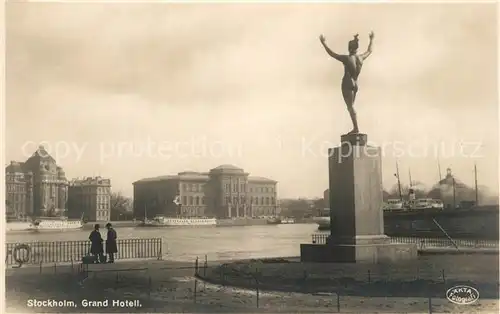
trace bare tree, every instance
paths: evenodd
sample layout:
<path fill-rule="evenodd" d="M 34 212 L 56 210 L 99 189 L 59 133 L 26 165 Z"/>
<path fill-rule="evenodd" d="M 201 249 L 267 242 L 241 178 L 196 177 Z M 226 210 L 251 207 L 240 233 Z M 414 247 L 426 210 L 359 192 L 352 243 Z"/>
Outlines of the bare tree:
<path fill-rule="evenodd" d="M 110 200 L 111 220 L 120 220 L 124 218 L 128 218 L 131 213 L 132 203 L 132 199 L 123 195 L 119 192 L 111 194 Z"/>

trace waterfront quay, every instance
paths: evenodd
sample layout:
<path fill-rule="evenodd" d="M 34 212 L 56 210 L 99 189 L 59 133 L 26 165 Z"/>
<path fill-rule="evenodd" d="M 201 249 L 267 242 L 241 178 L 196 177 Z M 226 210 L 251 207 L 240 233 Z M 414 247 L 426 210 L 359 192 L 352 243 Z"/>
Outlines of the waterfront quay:
<path fill-rule="evenodd" d="M 400 313 L 417 312 L 421 313 L 442 312 L 463 313 L 482 312 L 493 313 L 498 311 L 498 257 L 491 255 L 463 255 L 458 258 L 454 256 L 426 256 L 407 264 L 389 265 L 330 264 L 298 263 L 298 257 L 225 261 L 209 261 L 202 256 L 190 263 L 161 260 L 118 261 L 114 264 L 89 265 L 87 272 L 80 272 L 76 265 L 59 266 L 56 273 L 51 269 L 46 269 L 40 274 L 37 268 L 8 269 L 6 273 L 6 297 L 7 313 L 24 313 L 28 311 L 65 313 L 140 312 L 183 312 L 200 313 L 215 312 L 238 313 L 273 312 L 330 313 L 334 312 L 351 313 L 371 313 L 375 312 Z M 454 285 L 467 283 L 479 290 L 480 300 L 472 305 L 455 305 L 444 298 L 445 291 Z M 65 302 L 55 306 L 34 308 L 28 306 L 30 300 Z M 109 304 L 103 308 L 98 302 L 105 302 Z"/>

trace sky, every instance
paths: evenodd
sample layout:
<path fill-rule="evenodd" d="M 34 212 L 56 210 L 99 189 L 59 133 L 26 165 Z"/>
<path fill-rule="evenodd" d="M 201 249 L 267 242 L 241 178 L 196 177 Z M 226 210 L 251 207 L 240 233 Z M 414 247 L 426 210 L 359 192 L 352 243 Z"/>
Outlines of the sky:
<path fill-rule="evenodd" d="M 222 164 L 236 165 L 253 175 L 277 179 L 279 197 L 321 197 L 328 184 L 327 148 L 337 146 L 341 136 L 352 128 L 340 89 L 343 66 L 326 54 L 317 37 L 323 33 L 330 48 L 338 53 L 346 53 L 348 41 L 359 32 L 361 53 L 367 48 L 369 31 L 375 32 L 372 54 L 365 62 L 360 76 L 356 107 L 361 132 L 368 134 L 370 144 L 382 147 L 383 186 L 390 189 L 396 182 L 394 175 L 398 163 L 402 184 L 408 183 L 409 170 L 413 179 L 430 187 L 439 180 L 438 159 L 444 176 L 447 166 L 465 184 L 474 185 L 474 163 L 478 164 L 478 184 L 486 186 L 495 194 L 498 189 L 498 101 L 496 11 L 495 4 L 157 4 L 93 3 L 7 3 L 6 8 L 6 164 L 11 160 L 25 161 L 41 143 L 65 170 L 68 178 L 98 175 L 111 178 L 113 190 L 132 196 L 132 182 L 142 178 L 188 171 L 204 171 Z"/>

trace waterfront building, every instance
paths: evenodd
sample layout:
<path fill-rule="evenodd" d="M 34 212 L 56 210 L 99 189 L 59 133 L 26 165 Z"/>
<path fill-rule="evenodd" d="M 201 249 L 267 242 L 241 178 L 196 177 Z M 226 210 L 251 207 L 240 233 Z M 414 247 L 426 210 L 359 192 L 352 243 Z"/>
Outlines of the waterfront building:
<path fill-rule="evenodd" d="M 68 208 L 68 218 L 80 218 L 82 215 L 88 221 L 109 221 L 111 215 L 110 211 L 111 203 L 111 180 L 99 176 L 95 177 L 78 178 L 71 181 L 69 187 Z"/>
<path fill-rule="evenodd" d="M 147 217 L 151 218 L 157 215 L 224 218 L 245 217 L 275 216 L 277 212 L 277 181 L 262 177 L 251 176 L 242 169 L 231 165 L 221 165 L 207 172 L 181 172 L 176 175 L 171 175 L 147 178 L 134 182 L 134 217 L 139 218 Z"/>
<path fill-rule="evenodd" d="M 24 162 L 13 161 L 5 168 L 6 202 L 6 210 L 8 214 L 14 215 L 19 217 L 38 216 L 54 216 L 63 215 L 67 208 L 68 184 L 64 170 L 58 166 L 54 158 L 50 156 L 43 146 L 39 146 L 32 156 Z"/>

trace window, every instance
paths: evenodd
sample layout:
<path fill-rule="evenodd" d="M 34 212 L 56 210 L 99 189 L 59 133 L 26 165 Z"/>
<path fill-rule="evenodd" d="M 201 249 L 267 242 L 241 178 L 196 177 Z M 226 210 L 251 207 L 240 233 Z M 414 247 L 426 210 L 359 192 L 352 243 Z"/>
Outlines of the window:
<path fill-rule="evenodd" d="M 237 192 L 237 185 L 235 184 L 233 184 L 233 192 Z"/>
<path fill-rule="evenodd" d="M 195 205 L 200 205 L 200 200 L 199 196 L 196 196 L 195 199 Z"/>
<path fill-rule="evenodd" d="M 193 205 L 193 196 L 189 196 L 189 200 L 188 205 Z"/>
<path fill-rule="evenodd" d="M 251 194 L 253 191 L 253 189 L 251 188 L 249 190 Z"/>
<path fill-rule="evenodd" d="M 236 204 L 238 203 L 238 199 L 237 196 L 234 196 L 233 199 L 233 203 Z"/>
<path fill-rule="evenodd" d="M 205 205 L 206 204 L 206 200 L 204 196 L 203 196 L 201 200 L 202 201 L 202 205 Z"/>
<path fill-rule="evenodd" d="M 266 204 L 264 202 L 264 197 L 261 197 L 260 204 L 262 205 Z"/>
<path fill-rule="evenodd" d="M 275 203 L 275 198 L 273 197 L 271 197 L 271 204 L 274 205 Z"/>
<path fill-rule="evenodd" d="M 243 196 L 240 197 L 240 202 L 241 204 L 245 204 L 245 197 Z"/>
<path fill-rule="evenodd" d="M 184 191 L 188 191 L 189 189 L 188 184 L 183 184 L 183 187 Z"/>
<path fill-rule="evenodd" d="M 225 199 L 226 201 L 226 205 L 229 204 L 231 204 L 231 199 L 228 195 Z"/>
<path fill-rule="evenodd" d="M 181 201 L 182 205 L 187 205 L 187 196 L 183 196 L 182 199 L 182 203 Z"/>
<path fill-rule="evenodd" d="M 197 188 L 197 185 L 195 184 L 191 184 L 191 191 L 196 192 Z"/>
<path fill-rule="evenodd" d="M 266 197 L 266 199 L 265 203 L 266 201 L 265 205 L 269 205 L 270 204 L 270 200 L 269 197 Z"/>

